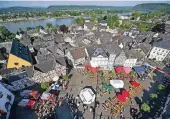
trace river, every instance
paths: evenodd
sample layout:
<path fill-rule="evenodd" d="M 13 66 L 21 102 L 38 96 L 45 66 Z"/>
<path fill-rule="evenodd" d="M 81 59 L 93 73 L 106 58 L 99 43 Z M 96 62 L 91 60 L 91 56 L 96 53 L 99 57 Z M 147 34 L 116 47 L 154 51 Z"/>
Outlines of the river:
<path fill-rule="evenodd" d="M 52 25 L 56 25 L 56 24 L 60 25 L 64 24 L 68 26 L 70 26 L 72 24 L 73 20 L 73 18 L 59 18 L 55 19 L 51 18 L 49 19 L 34 21 L 29 21 L 19 22 L 13 23 L 15 22 L 11 22 L 4 24 L 0 24 L 0 26 L 5 26 L 10 32 L 15 33 L 19 30 L 20 27 L 22 30 L 26 30 L 27 27 L 33 27 L 41 25 L 44 27 L 46 26 L 46 23 L 51 23 Z"/>

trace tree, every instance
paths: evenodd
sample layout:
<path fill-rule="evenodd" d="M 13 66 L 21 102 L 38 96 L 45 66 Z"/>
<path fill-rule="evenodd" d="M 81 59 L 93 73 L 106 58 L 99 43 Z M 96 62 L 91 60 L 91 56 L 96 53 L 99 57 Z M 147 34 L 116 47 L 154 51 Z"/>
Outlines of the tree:
<path fill-rule="evenodd" d="M 31 27 L 26 27 L 27 32 L 28 31 L 32 29 Z"/>
<path fill-rule="evenodd" d="M 96 21 L 97 17 L 95 13 L 91 13 L 90 16 L 90 21 L 94 23 Z"/>
<path fill-rule="evenodd" d="M 60 31 L 64 32 L 62 33 L 67 33 L 68 31 L 68 27 L 67 26 L 63 24 L 64 25 L 62 25 L 58 28 L 60 28 Z"/>
<path fill-rule="evenodd" d="M 84 25 L 85 21 L 86 20 L 82 17 L 79 17 L 75 19 L 75 22 L 80 25 Z"/>
<path fill-rule="evenodd" d="M 130 74 L 131 75 L 129 76 L 136 77 L 136 72 L 135 71 L 131 71 Z"/>
<path fill-rule="evenodd" d="M 46 23 L 46 27 L 49 29 L 50 28 L 52 28 L 52 24 L 50 23 Z"/>
<path fill-rule="evenodd" d="M 141 105 L 141 110 L 143 110 L 145 112 L 150 112 L 150 106 L 148 104 L 144 103 Z"/>
<path fill-rule="evenodd" d="M 109 74 L 112 78 L 113 77 L 116 75 L 114 71 L 110 71 Z"/>
<path fill-rule="evenodd" d="M 0 42 L 5 42 L 3 41 L 14 39 L 15 37 L 15 35 L 8 30 L 5 26 L 0 26 L 0 34 L 1 32 Z"/>
<path fill-rule="evenodd" d="M 154 93 L 151 93 L 150 96 L 151 99 L 155 99 L 158 98 L 158 95 Z"/>
<path fill-rule="evenodd" d="M 140 20 L 145 21 L 146 21 L 148 17 L 147 18 L 147 14 L 140 14 Z"/>
<path fill-rule="evenodd" d="M 117 28 L 120 24 L 118 20 L 119 20 L 117 15 L 111 16 L 113 15 L 108 15 L 107 22 L 107 23 L 109 27 L 110 28 L 114 28 L 116 26 Z"/>
<path fill-rule="evenodd" d="M 132 13 L 132 17 L 136 20 L 138 18 L 139 18 L 141 13 L 138 11 L 136 11 Z"/>
<path fill-rule="evenodd" d="M 69 76 L 67 75 L 63 75 L 62 79 L 63 78 L 66 82 L 67 81 L 69 80 Z"/>
<path fill-rule="evenodd" d="M 161 84 L 159 84 L 157 88 L 159 91 L 165 90 L 165 86 Z"/>
<path fill-rule="evenodd" d="M 93 72 L 89 70 L 87 73 L 88 73 L 88 77 L 89 75 L 90 77 L 95 75 L 94 74 Z"/>
<path fill-rule="evenodd" d="M 43 82 L 45 83 L 41 83 L 41 88 L 43 89 L 47 89 L 49 87 L 49 83 L 47 82 Z"/>
<path fill-rule="evenodd" d="M 103 20 L 104 20 L 102 16 L 99 16 L 97 19 L 98 23 L 99 23 Z"/>
<path fill-rule="evenodd" d="M 52 27 L 53 32 L 57 33 L 58 25 L 57 24 Z"/>

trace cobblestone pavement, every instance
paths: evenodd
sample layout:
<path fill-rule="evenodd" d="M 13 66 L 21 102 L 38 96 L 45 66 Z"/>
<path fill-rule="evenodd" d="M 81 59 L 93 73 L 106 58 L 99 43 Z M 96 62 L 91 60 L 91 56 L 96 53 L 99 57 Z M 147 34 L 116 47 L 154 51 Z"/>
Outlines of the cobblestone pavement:
<path fill-rule="evenodd" d="M 74 71 L 72 71 L 73 76 L 72 77 L 69 83 L 68 87 L 66 91 L 62 91 L 60 95 L 61 97 L 65 95 L 66 93 L 71 94 L 73 94 L 73 97 L 76 97 L 84 87 L 88 86 L 92 86 L 94 90 L 96 90 L 97 80 L 89 79 L 90 78 L 86 75 L 83 75 L 74 69 Z M 110 96 L 111 98 L 114 97 L 116 95 L 115 91 L 120 91 L 117 89 L 115 90 L 113 90 L 110 94 L 106 94 L 101 97 L 97 97 L 97 99 L 96 100 L 100 102 L 100 103 L 99 107 L 96 107 L 95 114 L 94 118 L 93 117 L 93 113 L 91 113 L 88 109 L 84 114 L 84 118 L 86 119 L 100 119 L 100 116 L 102 112 L 102 117 L 106 119 L 109 118 L 115 119 L 119 119 L 120 117 L 120 115 L 116 116 L 118 117 L 113 117 L 111 113 L 110 114 L 110 110 L 105 112 L 104 108 L 102 107 L 102 103 L 104 103 Z M 125 105 L 123 113 L 126 119 L 130 119 L 131 118 L 130 113 L 130 108 L 133 107 L 139 109 L 139 105 L 138 105 L 135 100 L 138 96 L 138 99 L 142 101 L 145 96 L 147 97 L 147 94 L 144 92 L 150 92 L 151 86 L 153 86 L 154 82 L 153 80 L 148 80 L 150 79 L 142 81 L 140 80 L 137 81 L 142 85 L 143 89 L 143 91 L 141 90 L 142 91 L 138 93 L 134 99 L 133 97 L 132 103 L 132 105 L 130 101 L 127 105 Z M 124 84 L 125 82 L 124 88 L 128 90 L 129 90 L 128 80 L 127 82 L 125 79 Z M 79 107 L 79 110 L 83 112 L 82 103 Z M 90 105 L 87 107 L 94 106 L 94 103 Z M 81 100 L 77 100 L 80 101 L 81 103 Z M 84 81 L 83 82 L 83 83 L 80 82 Z M 100 85 L 98 86 L 101 87 Z M 100 84 L 100 80 L 99 83 Z"/>

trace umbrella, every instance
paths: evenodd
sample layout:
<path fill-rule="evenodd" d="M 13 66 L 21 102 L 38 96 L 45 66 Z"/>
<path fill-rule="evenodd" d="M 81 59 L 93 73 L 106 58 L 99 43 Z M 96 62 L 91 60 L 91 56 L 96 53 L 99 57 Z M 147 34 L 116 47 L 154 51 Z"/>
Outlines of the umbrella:
<path fill-rule="evenodd" d="M 89 88 L 84 88 L 80 93 L 80 97 L 83 103 L 85 104 L 89 104 L 93 103 L 95 99 L 95 95 L 93 91 Z"/>
<path fill-rule="evenodd" d="M 124 86 L 124 82 L 121 80 L 110 80 L 110 84 L 115 88 L 123 88 Z"/>
<path fill-rule="evenodd" d="M 59 79 L 58 75 L 57 77 L 56 75 L 53 79 L 54 82 L 57 82 Z"/>
<path fill-rule="evenodd" d="M 56 81 L 55 83 L 51 85 L 51 89 L 53 90 L 57 90 L 59 87 L 59 85 Z"/>

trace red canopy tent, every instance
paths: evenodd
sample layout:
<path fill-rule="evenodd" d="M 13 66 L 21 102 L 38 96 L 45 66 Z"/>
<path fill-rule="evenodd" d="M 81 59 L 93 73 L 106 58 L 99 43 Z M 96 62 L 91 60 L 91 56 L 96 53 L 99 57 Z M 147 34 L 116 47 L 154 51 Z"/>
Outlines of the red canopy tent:
<path fill-rule="evenodd" d="M 141 85 L 139 83 L 135 81 L 131 81 L 130 84 L 135 87 L 139 87 Z"/>
<path fill-rule="evenodd" d="M 120 102 L 126 102 L 126 101 L 130 96 L 129 92 L 125 90 L 122 90 L 121 94 L 118 94 L 117 97 Z"/>
<path fill-rule="evenodd" d="M 29 101 L 26 106 L 28 108 L 32 108 L 35 104 L 36 101 L 32 100 L 29 100 Z"/>
<path fill-rule="evenodd" d="M 34 98 L 36 98 L 38 94 L 38 91 L 32 91 L 29 95 L 29 97 Z"/>
<path fill-rule="evenodd" d="M 89 65 L 86 65 L 85 68 L 85 70 L 89 70 L 94 73 L 97 73 L 98 72 L 98 68 L 97 67 L 93 67 Z"/>
<path fill-rule="evenodd" d="M 122 72 L 126 74 L 129 74 L 130 73 L 132 69 L 129 67 L 116 67 L 114 68 L 116 73 L 119 74 Z"/>

